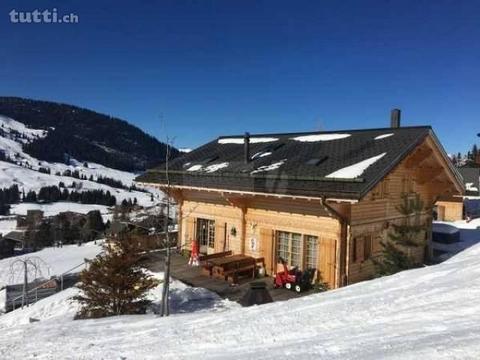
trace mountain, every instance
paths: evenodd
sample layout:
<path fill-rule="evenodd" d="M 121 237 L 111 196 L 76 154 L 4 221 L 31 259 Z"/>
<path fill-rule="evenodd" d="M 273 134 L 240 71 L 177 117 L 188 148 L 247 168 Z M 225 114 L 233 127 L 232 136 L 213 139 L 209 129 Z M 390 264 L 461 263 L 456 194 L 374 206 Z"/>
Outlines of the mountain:
<path fill-rule="evenodd" d="M 102 164 L 85 160 L 80 161 L 72 156 L 65 156 L 58 162 L 54 161 L 50 162 L 28 154 L 24 149 L 29 149 L 31 144 L 37 144 L 49 138 L 51 128 L 36 129 L 4 115 L 0 115 L 0 234 L 7 232 L 15 228 L 14 224 L 8 223 L 8 219 L 3 219 L 1 215 L 12 214 L 25 214 L 28 209 L 42 209 L 47 215 L 69 210 L 83 213 L 98 208 L 102 204 L 102 211 L 107 213 L 107 208 L 115 201 L 117 205 L 125 201 L 135 202 L 139 205 L 149 207 L 154 205 L 154 198 L 161 199 L 164 194 L 154 189 L 137 189 L 133 183 L 136 173 L 111 168 Z M 22 201 L 18 204 L 18 197 L 6 196 L 16 191 L 20 193 L 20 197 Z M 31 191 L 37 195 L 27 196 Z M 61 204 L 54 204 L 58 201 L 64 202 Z M 59 196 L 60 191 L 64 196 Z"/>
<path fill-rule="evenodd" d="M 62 162 L 71 157 L 82 162 L 94 162 L 112 168 L 131 172 L 144 170 L 157 165 L 162 162 L 166 154 L 166 145 L 134 126 L 123 120 L 89 110 L 66 104 L 13 97 L 0 97 L 0 115 L 16 120 L 27 128 L 37 129 L 36 133 L 29 133 L 28 142 L 24 142 L 23 151 L 27 154 L 37 159 L 50 162 Z M 172 148 L 171 152 L 172 158 L 179 154 L 178 149 Z"/>

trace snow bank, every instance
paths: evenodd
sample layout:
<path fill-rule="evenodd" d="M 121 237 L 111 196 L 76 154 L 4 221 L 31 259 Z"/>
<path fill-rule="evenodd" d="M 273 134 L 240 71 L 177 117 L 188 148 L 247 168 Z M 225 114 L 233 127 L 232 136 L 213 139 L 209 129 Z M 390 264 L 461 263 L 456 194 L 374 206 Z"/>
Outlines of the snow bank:
<path fill-rule="evenodd" d="M 404 272 L 392 276 L 361 283 L 325 293 L 288 301 L 247 308 L 236 308 L 221 312 L 204 312 L 160 318 L 150 315 L 128 316 L 94 320 L 74 321 L 67 317 L 46 318 L 36 323 L 12 326 L 11 318 L 4 327 L 0 317 L 0 356 L 4 358 L 22 359 L 36 356 L 43 359 L 74 358 L 92 359 L 105 358 L 142 359 L 279 359 L 284 358 L 307 359 L 420 359 L 475 359 L 480 352 L 480 254 L 480 245 L 476 245 L 443 264 Z"/>
<path fill-rule="evenodd" d="M 367 168 L 387 154 L 382 152 L 382 154 L 366 159 L 358 163 L 338 170 L 326 176 L 328 178 L 339 178 L 352 179 L 360 177 Z"/>
<path fill-rule="evenodd" d="M 292 138 L 292 140 L 303 142 L 309 142 L 326 141 L 330 141 L 334 140 L 343 139 L 351 136 L 351 134 L 317 134 L 315 135 L 310 135 L 300 136 Z"/>

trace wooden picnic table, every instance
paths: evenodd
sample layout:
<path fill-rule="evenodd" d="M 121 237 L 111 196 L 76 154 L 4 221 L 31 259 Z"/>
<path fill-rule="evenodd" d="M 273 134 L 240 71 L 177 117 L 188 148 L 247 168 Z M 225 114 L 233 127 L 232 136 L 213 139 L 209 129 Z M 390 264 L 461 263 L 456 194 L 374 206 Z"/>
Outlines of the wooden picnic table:
<path fill-rule="evenodd" d="M 206 262 L 211 266 L 216 267 L 223 267 L 236 264 L 236 263 L 241 262 L 242 262 L 249 259 L 253 259 L 254 258 L 245 255 L 239 254 L 235 254 L 237 255 L 234 255 L 218 258 L 211 259 Z"/>

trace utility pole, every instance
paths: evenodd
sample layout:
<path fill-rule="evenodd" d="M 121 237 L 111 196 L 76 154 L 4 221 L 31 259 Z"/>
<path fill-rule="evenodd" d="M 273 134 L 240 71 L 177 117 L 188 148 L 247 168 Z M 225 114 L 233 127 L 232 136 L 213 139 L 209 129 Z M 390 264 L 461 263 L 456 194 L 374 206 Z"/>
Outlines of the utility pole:
<path fill-rule="evenodd" d="M 162 316 L 169 316 L 169 293 L 170 271 L 171 256 L 169 236 L 169 223 L 170 201 L 170 193 L 169 168 L 169 163 L 170 149 L 168 137 L 167 136 L 166 149 L 166 162 L 165 169 L 167 190 L 167 194 L 166 215 L 164 218 L 164 226 L 166 247 L 166 255 L 164 271 L 164 279 L 162 293 L 161 313 L 159 314 Z"/>

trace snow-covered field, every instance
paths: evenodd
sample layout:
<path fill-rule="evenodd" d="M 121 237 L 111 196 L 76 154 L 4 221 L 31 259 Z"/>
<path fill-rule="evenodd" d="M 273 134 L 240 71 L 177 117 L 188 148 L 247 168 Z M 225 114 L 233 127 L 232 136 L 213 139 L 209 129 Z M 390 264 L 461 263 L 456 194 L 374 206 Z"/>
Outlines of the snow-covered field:
<path fill-rule="evenodd" d="M 56 203 L 46 204 L 24 203 L 16 204 L 11 206 L 11 213 L 19 215 L 26 215 L 28 210 L 41 210 L 44 212 L 44 216 L 53 216 L 61 212 L 65 212 L 69 211 L 84 214 L 90 212 L 88 211 L 99 210 L 103 216 L 110 212 L 107 206 L 91 204 L 85 204 L 66 202 L 58 202 Z"/>
<path fill-rule="evenodd" d="M 7 359 L 39 358 L 45 359 L 287 359 L 478 359 L 480 350 L 480 243 L 441 264 L 409 271 L 298 299 L 248 308 L 220 307 L 221 311 L 203 311 L 160 318 L 152 314 L 91 320 L 73 321 L 74 305 L 66 303 L 66 298 L 74 294 L 74 290 L 43 300 L 30 308 L 0 317 L 0 357 Z M 28 323 L 27 317 L 38 318 L 40 322 Z"/>
<path fill-rule="evenodd" d="M 4 235 L 11 231 L 12 231 L 16 229 L 16 220 L 11 218 L 12 217 L 6 217 L 0 216 L 0 235 Z"/>

